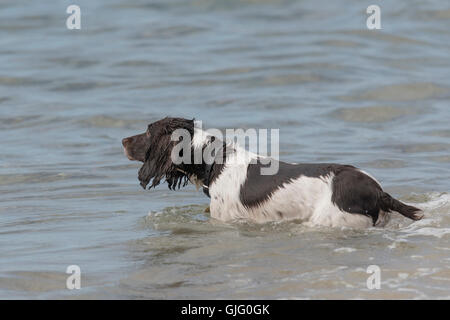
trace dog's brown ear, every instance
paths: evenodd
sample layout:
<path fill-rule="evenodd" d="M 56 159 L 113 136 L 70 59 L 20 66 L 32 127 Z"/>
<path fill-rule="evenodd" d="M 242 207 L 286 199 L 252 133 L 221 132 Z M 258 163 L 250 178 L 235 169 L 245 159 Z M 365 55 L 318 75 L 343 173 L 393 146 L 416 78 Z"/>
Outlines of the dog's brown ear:
<path fill-rule="evenodd" d="M 171 136 L 176 129 L 184 128 L 188 127 L 193 134 L 193 120 L 188 120 L 175 118 L 169 119 L 162 119 L 162 123 L 158 122 L 152 127 L 155 132 L 151 132 L 152 140 L 146 154 L 144 163 L 139 171 L 138 178 L 142 187 L 146 189 L 147 185 L 152 181 L 149 188 L 155 187 L 160 184 L 162 179 L 165 179 L 170 189 L 180 188 L 182 186 L 186 186 L 189 180 L 189 176 L 184 171 L 180 171 L 178 167 L 173 162 L 171 158 L 172 150 L 179 141 L 172 141 Z"/>
<path fill-rule="evenodd" d="M 147 152 L 144 163 L 140 169 L 138 177 L 141 186 L 145 189 L 152 179 L 149 189 L 160 184 L 161 180 L 165 178 L 169 183 L 169 188 L 172 188 L 173 180 L 183 174 L 175 169 L 176 168 L 172 162 L 171 157 L 171 153 L 174 143 L 170 139 L 170 135 L 165 134 L 151 144 Z"/>

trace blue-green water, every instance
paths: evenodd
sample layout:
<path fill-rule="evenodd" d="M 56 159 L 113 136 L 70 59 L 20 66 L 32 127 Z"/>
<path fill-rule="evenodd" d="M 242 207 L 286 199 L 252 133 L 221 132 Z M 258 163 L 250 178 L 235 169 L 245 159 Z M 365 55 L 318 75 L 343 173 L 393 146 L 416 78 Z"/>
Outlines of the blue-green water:
<path fill-rule="evenodd" d="M 0 298 L 322 298 L 450 298 L 450 76 L 450 7 L 448 1 L 380 1 L 382 30 L 367 30 L 366 23 L 368 1 L 199 0 L 177 1 L 102 0 L 77 2 L 82 11 L 82 30 L 67 30 L 65 24 L 68 2 L 2 0 L 0 10 Z M 138 164 L 129 162 L 123 154 L 121 138 L 144 131 L 148 123 L 168 115 L 202 119 L 206 127 L 227 128 L 280 128 L 280 159 L 295 162 L 336 162 L 354 164 L 373 174 L 391 194 L 425 209 L 426 219 L 414 223 L 396 215 L 386 228 L 362 231 L 313 229 L 294 223 L 259 225 L 218 223 L 203 212 L 209 200 L 192 186 L 175 193 L 162 186 L 152 191 L 143 191 L 137 180 Z M 81 290 L 66 290 L 66 267 L 79 264 L 82 274 Z M 381 290 L 366 289 L 367 265 L 379 265 L 382 275 Z"/>

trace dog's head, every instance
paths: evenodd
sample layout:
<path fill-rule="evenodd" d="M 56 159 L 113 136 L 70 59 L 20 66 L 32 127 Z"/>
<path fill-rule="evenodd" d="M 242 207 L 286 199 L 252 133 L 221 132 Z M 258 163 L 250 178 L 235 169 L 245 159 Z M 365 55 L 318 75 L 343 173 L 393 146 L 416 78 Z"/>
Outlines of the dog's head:
<path fill-rule="evenodd" d="M 172 160 L 172 150 L 179 141 L 172 141 L 172 135 L 176 130 L 183 129 L 189 133 L 191 138 L 194 136 L 194 120 L 190 120 L 181 118 L 170 118 L 166 117 L 149 125 L 146 132 L 123 139 L 122 142 L 126 156 L 131 160 L 141 161 L 143 164 L 139 171 L 138 177 L 140 181 L 141 186 L 145 189 L 152 179 L 150 187 L 154 187 L 161 183 L 161 179 L 165 179 L 170 189 L 180 188 L 181 184 L 186 185 L 190 176 L 186 171 L 182 170 L 184 166 L 175 164 Z"/>

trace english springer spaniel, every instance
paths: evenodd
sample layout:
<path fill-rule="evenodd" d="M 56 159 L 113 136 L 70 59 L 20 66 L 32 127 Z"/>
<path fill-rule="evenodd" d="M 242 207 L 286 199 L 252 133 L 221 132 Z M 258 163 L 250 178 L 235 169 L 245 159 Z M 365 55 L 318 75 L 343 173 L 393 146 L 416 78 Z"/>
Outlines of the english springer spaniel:
<path fill-rule="evenodd" d="M 172 152 L 178 141 L 173 141 L 172 135 L 176 129 L 185 129 L 190 136 L 190 148 L 192 155 L 199 149 L 203 150 L 215 141 L 215 137 L 195 127 L 194 121 L 181 118 L 165 118 L 149 125 L 146 132 L 126 138 L 122 142 L 126 156 L 131 160 L 144 162 L 137 175 L 144 190 L 150 182 L 150 188 L 157 186 L 163 178 L 171 191 L 186 185 L 189 181 L 201 188 L 210 199 L 210 209 L 211 217 L 224 221 L 244 219 L 259 223 L 271 221 L 292 220 L 300 220 L 309 225 L 319 226 L 364 228 L 374 226 L 382 226 L 388 221 L 389 213 L 395 211 L 413 220 L 420 220 L 423 216 L 422 210 L 402 203 L 383 191 L 379 183 L 372 177 L 363 171 L 351 165 L 329 164 L 322 163 L 314 164 L 292 164 L 279 161 L 277 175 L 261 175 L 261 168 L 265 165 L 260 161 L 263 157 L 251 153 L 239 146 L 222 142 L 221 155 L 208 162 L 204 161 L 175 163 L 172 159 Z M 232 157 L 241 161 L 229 161 Z"/>

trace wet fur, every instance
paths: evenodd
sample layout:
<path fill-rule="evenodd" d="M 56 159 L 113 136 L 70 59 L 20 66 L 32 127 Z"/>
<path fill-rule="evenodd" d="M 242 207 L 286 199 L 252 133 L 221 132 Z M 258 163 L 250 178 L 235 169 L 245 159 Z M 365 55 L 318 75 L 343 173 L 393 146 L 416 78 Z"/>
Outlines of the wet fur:
<path fill-rule="evenodd" d="M 204 132 L 194 128 L 194 121 L 180 118 L 165 118 L 149 125 L 145 133 L 123 139 L 125 152 L 129 159 L 144 162 L 137 175 L 143 189 L 155 187 L 163 181 L 167 182 L 169 189 L 173 190 L 187 185 L 189 181 L 199 186 L 204 186 L 205 193 L 211 197 L 211 216 L 221 220 L 247 219 L 258 222 L 298 219 L 315 225 L 365 227 L 372 225 L 383 225 L 387 220 L 389 212 L 395 211 L 413 220 L 420 220 L 423 216 L 421 210 L 398 201 L 383 191 L 379 183 L 368 174 L 352 166 L 336 164 L 291 164 L 279 161 L 279 174 L 272 176 L 260 175 L 261 163 L 248 163 L 249 159 L 257 160 L 260 156 L 252 154 L 237 146 L 223 144 L 225 161 L 228 153 L 246 160 L 235 163 L 214 164 L 211 168 L 205 163 L 197 164 L 183 164 L 175 165 L 171 160 L 172 149 L 180 141 L 171 141 L 171 135 L 177 129 L 186 129 L 192 137 L 190 146 L 192 163 L 195 148 L 203 149 L 215 139 Z M 203 185 L 208 180 L 208 186 Z"/>

